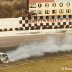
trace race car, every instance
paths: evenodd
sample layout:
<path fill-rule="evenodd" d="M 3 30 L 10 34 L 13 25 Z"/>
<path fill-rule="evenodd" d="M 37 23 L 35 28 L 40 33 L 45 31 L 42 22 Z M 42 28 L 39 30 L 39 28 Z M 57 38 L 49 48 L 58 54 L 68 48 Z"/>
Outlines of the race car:
<path fill-rule="evenodd" d="M 9 61 L 8 55 L 5 53 L 0 52 L 0 63 L 8 63 Z"/>

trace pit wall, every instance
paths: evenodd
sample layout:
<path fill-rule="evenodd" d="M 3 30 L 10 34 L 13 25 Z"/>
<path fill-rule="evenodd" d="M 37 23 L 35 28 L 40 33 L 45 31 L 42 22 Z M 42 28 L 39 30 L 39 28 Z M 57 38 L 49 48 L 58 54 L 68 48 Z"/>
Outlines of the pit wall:
<path fill-rule="evenodd" d="M 1 19 L 0 20 L 0 32 L 5 31 L 24 31 L 37 30 L 43 30 L 47 29 L 45 30 L 49 29 L 53 30 L 54 29 L 71 29 L 72 27 L 72 15 L 60 15 L 54 16 L 55 15 L 51 16 L 36 16 L 26 17 L 12 18 L 7 18 L 3 19 L 5 18 Z"/>

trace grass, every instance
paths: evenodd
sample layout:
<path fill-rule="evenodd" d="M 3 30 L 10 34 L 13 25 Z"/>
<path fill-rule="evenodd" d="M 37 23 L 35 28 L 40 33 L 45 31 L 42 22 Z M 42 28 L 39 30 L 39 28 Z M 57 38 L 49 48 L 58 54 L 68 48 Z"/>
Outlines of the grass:
<path fill-rule="evenodd" d="M 62 54 L 64 55 L 53 56 L 49 57 L 51 56 L 47 57 L 49 56 L 45 57 L 44 57 L 40 59 L 36 59 L 23 61 L 17 62 L 17 65 L 16 63 L 12 65 L 6 66 L 0 66 L 0 72 L 71 72 L 69 71 L 62 70 L 62 67 L 71 68 L 72 68 L 72 54 Z"/>

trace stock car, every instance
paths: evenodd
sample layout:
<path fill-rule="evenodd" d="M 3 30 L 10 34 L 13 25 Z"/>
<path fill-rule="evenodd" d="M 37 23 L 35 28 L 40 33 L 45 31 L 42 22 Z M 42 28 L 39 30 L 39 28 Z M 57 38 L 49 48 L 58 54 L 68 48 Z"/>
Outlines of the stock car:
<path fill-rule="evenodd" d="M 5 53 L 0 52 L 0 63 L 8 63 L 9 61 L 8 55 Z"/>

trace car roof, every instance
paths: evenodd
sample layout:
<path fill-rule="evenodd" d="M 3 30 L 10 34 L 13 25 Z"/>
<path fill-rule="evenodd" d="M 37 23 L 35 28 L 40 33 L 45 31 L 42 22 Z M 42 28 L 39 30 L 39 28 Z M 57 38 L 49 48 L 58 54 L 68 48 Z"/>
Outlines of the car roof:
<path fill-rule="evenodd" d="M 6 53 L 0 52 L 0 56 L 1 55 Z"/>

